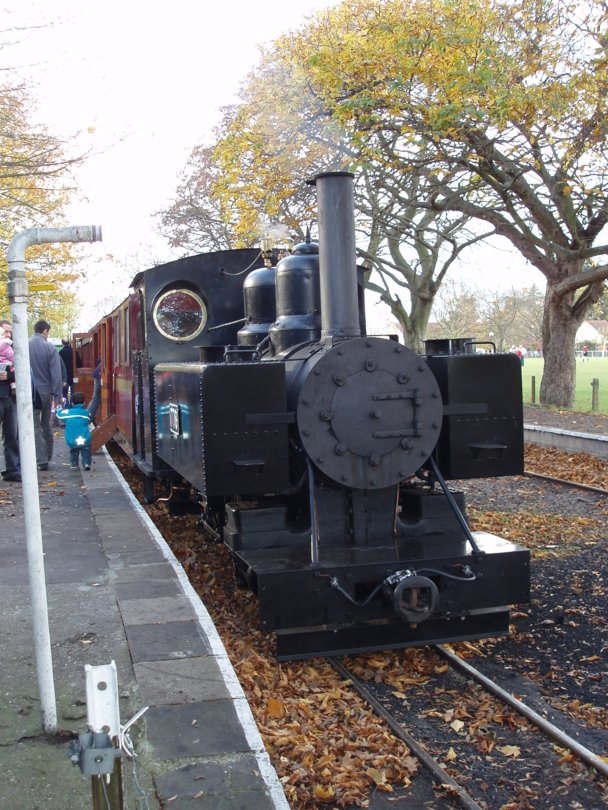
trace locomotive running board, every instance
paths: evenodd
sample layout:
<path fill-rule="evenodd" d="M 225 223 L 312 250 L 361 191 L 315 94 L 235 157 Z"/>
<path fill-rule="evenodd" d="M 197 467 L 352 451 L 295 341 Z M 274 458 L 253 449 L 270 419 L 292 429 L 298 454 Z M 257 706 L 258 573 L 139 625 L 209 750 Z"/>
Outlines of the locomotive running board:
<path fill-rule="evenodd" d="M 295 660 L 315 657 L 336 656 L 382 650 L 503 636 L 509 633 L 509 608 L 497 608 L 490 610 L 471 611 L 469 615 L 461 617 L 429 619 L 414 628 L 404 623 L 382 623 L 336 628 L 306 628 L 299 630 L 282 630 L 276 632 L 276 658 L 280 661 Z"/>

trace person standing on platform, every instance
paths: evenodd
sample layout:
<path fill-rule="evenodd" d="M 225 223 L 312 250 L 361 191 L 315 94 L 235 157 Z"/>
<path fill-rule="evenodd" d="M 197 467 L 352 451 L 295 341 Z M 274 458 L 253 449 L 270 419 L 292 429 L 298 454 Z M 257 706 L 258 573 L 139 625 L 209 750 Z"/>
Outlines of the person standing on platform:
<path fill-rule="evenodd" d="M 51 328 L 50 324 L 44 320 L 39 320 L 34 327 L 34 333 L 29 342 L 30 363 L 35 388 L 40 398 L 41 410 L 34 410 L 34 426 L 37 462 L 39 470 L 47 470 L 53 455 L 53 433 L 51 425 L 51 414 L 53 403 L 57 406 L 62 406 L 62 380 L 60 359 L 54 345 L 48 341 Z"/>
<path fill-rule="evenodd" d="M 10 360 L 0 365 L 0 424 L 2 428 L 2 435 L 4 450 L 5 468 L 2 472 L 3 480 L 9 482 L 21 482 L 19 459 L 19 453 L 17 429 L 17 419 L 16 402 L 14 394 L 14 367 Z M 0 320 L 0 328 L 6 341 L 10 340 L 12 335 L 12 326 L 9 320 Z M 12 351 L 12 342 L 9 347 Z"/>
<path fill-rule="evenodd" d="M 62 396 L 61 407 L 65 406 L 64 390 L 68 389 L 67 388 L 67 370 L 64 362 L 60 354 L 58 353 L 59 358 L 60 362 L 62 385 Z M 62 426 L 56 415 L 56 412 L 52 411 L 51 426 L 56 427 Z"/>
<path fill-rule="evenodd" d="M 66 339 L 62 339 L 62 347 L 58 352 L 65 365 L 67 372 L 67 384 L 63 390 L 63 398 L 69 402 L 70 397 L 74 393 L 73 389 L 74 383 L 74 354 L 77 368 L 81 366 L 81 359 L 78 350 L 74 353 L 71 346 L 70 341 Z"/>

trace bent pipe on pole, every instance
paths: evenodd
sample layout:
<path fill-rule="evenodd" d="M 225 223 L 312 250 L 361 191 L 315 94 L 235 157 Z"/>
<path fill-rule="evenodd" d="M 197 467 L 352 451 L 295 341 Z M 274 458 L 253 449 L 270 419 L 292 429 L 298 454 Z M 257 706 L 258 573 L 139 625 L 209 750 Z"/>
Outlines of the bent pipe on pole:
<path fill-rule="evenodd" d="M 25 275 L 25 252 L 28 247 L 38 244 L 62 242 L 89 242 L 102 241 L 101 227 L 96 226 L 77 226 L 65 228 L 34 228 L 25 230 L 14 236 L 7 250 L 9 272 L 8 281 L 8 298 L 11 305 L 15 362 L 16 400 L 26 539 L 37 675 L 41 701 L 42 724 L 45 732 L 55 732 L 57 728 L 57 715 L 52 662 L 39 501 L 37 464 L 36 460 L 27 321 L 28 284 Z"/>

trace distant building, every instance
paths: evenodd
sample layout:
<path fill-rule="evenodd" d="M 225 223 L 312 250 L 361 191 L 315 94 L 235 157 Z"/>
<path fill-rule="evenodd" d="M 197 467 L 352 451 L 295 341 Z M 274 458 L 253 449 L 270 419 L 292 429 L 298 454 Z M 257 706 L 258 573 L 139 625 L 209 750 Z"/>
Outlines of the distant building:
<path fill-rule="evenodd" d="M 583 322 L 577 331 L 575 341 L 578 349 L 582 348 L 583 343 L 594 344 L 596 349 L 602 352 L 606 352 L 608 348 L 608 320 L 589 320 Z"/>

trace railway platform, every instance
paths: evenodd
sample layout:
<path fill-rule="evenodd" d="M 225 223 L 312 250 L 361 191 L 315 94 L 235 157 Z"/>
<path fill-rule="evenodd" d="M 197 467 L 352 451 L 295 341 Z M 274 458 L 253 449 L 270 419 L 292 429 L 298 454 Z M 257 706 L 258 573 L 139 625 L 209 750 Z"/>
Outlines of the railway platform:
<path fill-rule="evenodd" d="M 58 726 L 57 734 L 43 733 L 35 654 L 21 483 L 0 482 L 0 610 L 2 614 L 2 643 L 0 741 L 0 806 L 5 810 L 80 809 L 93 806 L 91 782 L 69 759 L 69 741 L 87 730 L 85 667 L 116 663 L 122 724 L 147 705 L 148 709 L 129 731 L 137 758 L 122 761 L 126 808 L 143 808 L 289 810 L 283 790 L 265 751 L 246 700 L 208 614 L 192 591 L 179 564 L 126 486 L 105 451 L 95 453 L 91 472 L 70 469 L 63 435 L 57 435 L 55 456 L 48 471 L 39 473 L 39 492 Z"/>
<path fill-rule="evenodd" d="M 526 406 L 524 410 L 524 438 L 525 442 L 568 452 L 584 452 L 603 458 L 608 458 L 608 416 L 592 412 L 580 413 L 539 406 Z"/>

